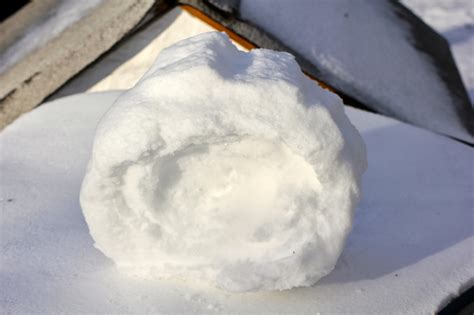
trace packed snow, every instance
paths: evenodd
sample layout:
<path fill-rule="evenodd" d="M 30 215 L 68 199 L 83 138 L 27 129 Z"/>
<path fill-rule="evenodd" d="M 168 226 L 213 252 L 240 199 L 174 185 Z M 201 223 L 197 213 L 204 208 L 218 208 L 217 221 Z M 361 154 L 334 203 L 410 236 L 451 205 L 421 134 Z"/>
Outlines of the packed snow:
<path fill-rule="evenodd" d="M 353 228 L 334 270 L 314 286 L 274 292 L 228 293 L 192 280 L 151 280 L 128 277 L 117 271 L 112 261 L 95 249 L 79 204 L 79 191 L 91 152 L 95 129 L 101 117 L 123 92 L 81 94 L 48 103 L 23 116 L 0 133 L 0 206 L 2 213 L 0 223 L 1 266 L 0 271 L 0 308 L 2 313 L 102 313 L 221 314 L 422 314 L 433 314 L 454 296 L 473 283 L 474 265 L 472 254 L 474 239 L 472 215 L 473 191 L 472 173 L 474 157 L 472 148 L 426 131 L 381 116 L 345 107 L 348 117 L 361 133 L 367 145 L 369 168 L 362 178 L 362 198 L 357 209 Z"/>
<path fill-rule="evenodd" d="M 162 51 L 151 68 L 138 83 L 119 98 L 98 125 L 91 160 L 81 191 L 81 203 L 87 223 L 98 248 L 115 262 L 121 271 L 142 277 L 203 279 L 231 291 L 279 290 L 311 285 L 333 269 L 352 225 L 353 211 L 359 199 L 359 182 L 367 164 L 364 142 L 345 115 L 341 101 L 336 95 L 317 86 L 303 74 L 292 56 L 286 53 L 257 49 L 247 53 L 238 50 L 224 33 L 210 32 L 184 40 Z"/>

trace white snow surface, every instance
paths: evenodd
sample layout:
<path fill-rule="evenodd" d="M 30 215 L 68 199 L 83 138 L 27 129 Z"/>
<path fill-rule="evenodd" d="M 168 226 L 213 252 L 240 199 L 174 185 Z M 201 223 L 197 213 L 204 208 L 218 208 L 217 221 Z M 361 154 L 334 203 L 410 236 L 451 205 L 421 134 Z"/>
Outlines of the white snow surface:
<path fill-rule="evenodd" d="M 416 50 L 407 39 L 409 35 L 409 24 L 402 30 L 400 22 L 388 5 L 386 1 L 350 0 L 326 1 L 300 0 L 297 5 L 291 0 L 274 1 L 268 0 L 241 0 L 240 11 L 242 18 L 258 26 L 304 56 L 309 61 L 325 72 L 326 77 L 320 77 L 324 81 L 330 78 L 336 88 L 350 95 L 359 95 L 378 105 L 378 111 L 386 115 L 391 115 L 395 109 L 402 121 L 408 121 L 471 142 L 473 137 L 466 131 L 459 127 L 457 112 L 446 105 L 458 101 L 450 95 L 430 59 Z M 466 83 L 472 71 L 472 45 L 467 49 L 471 52 L 464 62 L 469 67 L 463 71 Z"/>
<path fill-rule="evenodd" d="M 184 40 L 162 51 L 151 68 L 137 84 L 121 96 L 103 118 L 97 128 L 90 164 L 81 189 L 81 203 L 85 217 L 97 247 L 126 273 L 147 278 L 199 278 L 231 291 L 279 290 L 311 285 L 333 270 L 352 225 L 353 211 L 359 199 L 359 181 L 367 165 L 365 146 L 359 134 L 344 114 L 342 101 L 334 94 L 317 86 L 303 74 L 292 56 L 286 53 L 257 49 L 247 53 L 237 50 L 225 33 L 209 32 Z"/>
<path fill-rule="evenodd" d="M 380 116 L 345 107 L 348 117 L 361 133 L 366 144 L 370 166 L 362 179 L 362 198 L 356 213 L 354 227 L 334 270 L 314 286 L 274 292 L 229 293 L 192 280 L 150 280 L 123 276 L 101 252 L 95 249 L 79 204 L 79 191 L 90 155 L 96 126 L 103 115 L 123 92 L 118 91 L 77 95 L 48 103 L 21 117 L 0 133 L 0 251 L 0 309 L 2 313 L 88 313 L 247 314 L 431 314 L 467 286 L 473 284 L 474 260 L 472 249 L 474 245 L 473 208 L 473 170 L 474 152 L 471 148 L 441 136 Z"/>
<path fill-rule="evenodd" d="M 0 73 L 4 72 L 36 49 L 40 48 L 59 35 L 63 31 L 88 14 L 94 8 L 101 4 L 103 0 L 88 0 L 82 1 L 60 0 L 54 10 L 49 13 L 45 18 L 36 24 L 30 26 L 22 37 L 4 51 L 0 53 Z"/>

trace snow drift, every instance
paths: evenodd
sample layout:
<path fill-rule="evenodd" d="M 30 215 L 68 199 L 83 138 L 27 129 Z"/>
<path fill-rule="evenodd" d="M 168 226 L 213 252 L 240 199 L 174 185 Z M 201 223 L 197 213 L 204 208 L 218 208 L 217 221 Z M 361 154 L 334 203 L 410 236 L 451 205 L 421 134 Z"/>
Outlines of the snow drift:
<path fill-rule="evenodd" d="M 230 291 L 278 290 L 311 285 L 333 269 L 352 224 L 353 211 L 359 198 L 360 177 L 366 168 L 366 152 L 362 138 L 346 117 L 341 101 L 336 95 L 320 88 L 302 74 L 293 57 L 286 53 L 257 49 L 248 53 L 237 51 L 225 34 L 213 32 L 197 36 L 180 42 L 163 51 L 154 64 L 135 87 L 121 95 L 99 124 L 96 132 L 91 159 L 81 190 L 81 205 L 92 236 L 100 250 L 114 261 L 120 270 L 135 276 L 157 278 L 200 278 Z"/>

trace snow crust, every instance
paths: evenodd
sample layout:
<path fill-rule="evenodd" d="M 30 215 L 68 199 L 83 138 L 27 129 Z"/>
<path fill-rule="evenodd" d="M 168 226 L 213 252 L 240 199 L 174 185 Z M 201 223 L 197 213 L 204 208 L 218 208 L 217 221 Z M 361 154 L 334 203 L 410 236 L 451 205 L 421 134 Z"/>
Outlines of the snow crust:
<path fill-rule="evenodd" d="M 224 33 L 211 32 L 184 40 L 161 52 L 155 63 L 135 87 L 121 95 L 98 125 L 89 167 L 81 188 L 81 205 L 96 246 L 124 272 L 141 277 L 176 278 L 201 278 L 229 291 L 279 290 L 311 285 L 333 269 L 352 225 L 353 211 L 359 199 L 359 181 L 367 165 L 365 147 L 360 135 L 345 116 L 341 100 L 333 94 L 320 88 L 303 75 L 291 55 L 262 49 L 245 52 L 238 51 Z"/>

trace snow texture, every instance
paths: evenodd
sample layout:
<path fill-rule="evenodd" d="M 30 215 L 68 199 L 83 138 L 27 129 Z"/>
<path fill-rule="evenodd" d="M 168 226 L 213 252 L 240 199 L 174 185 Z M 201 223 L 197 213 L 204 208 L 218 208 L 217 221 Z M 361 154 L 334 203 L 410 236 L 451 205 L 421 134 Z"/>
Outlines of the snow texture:
<path fill-rule="evenodd" d="M 473 186 L 474 150 L 467 146 L 423 130 L 380 116 L 346 107 L 347 114 L 366 142 L 370 167 L 362 178 L 362 198 L 356 213 L 354 227 L 347 241 L 346 246 L 334 270 L 314 286 L 283 291 L 236 294 L 214 289 L 197 281 L 165 280 L 159 281 L 129 278 L 120 274 L 109 259 L 95 249 L 79 204 L 79 191 L 91 152 L 95 128 L 100 119 L 122 92 L 79 94 L 46 104 L 20 118 L 0 133 L 0 253 L 0 313 L 125 313 L 148 314 L 365 314 L 433 314 L 454 295 L 473 283 L 474 268 Z"/>
<path fill-rule="evenodd" d="M 120 97 L 98 125 L 89 167 L 81 189 L 81 205 L 97 248 L 114 261 L 120 270 L 141 277 L 203 279 L 229 291 L 281 290 L 301 286 L 310 286 L 333 269 L 352 225 L 353 211 L 359 199 L 359 181 L 367 165 L 365 146 L 359 134 L 346 117 L 339 97 L 317 86 L 301 72 L 293 57 L 289 54 L 261 49 L 244 52 L 238 50 L 224 33 L 211 32 L 184 40 L 162 51 L 151 68 L 135 86 Z"/>
<path fill-rule="evenodd" d="M 327 1 L 300 0 L 296 6 L 293 1 L 249 0 L 242 0 L 240 10 L 242 18 L 258 26 L 300 53 L 322 71 L 322 80 L 330 80 L 335 87 L 349 95 L 356 95 L 378 105 L 377 109 L 380 113 L 391 116 L 395 112 L 402 121 L 407 121 L 469 142 L 473 141 L 472 137 L 459 123 L 456 110 L 446 105 L 458 102 L 450 94 L 429 57 L 418 51 L 412 44 L 408 25 L 403 30 L 401 21 L 390 8 L 386 1 L 349 0 Z"/>
<path fill-rule="evenodd" d="M 91 10 L 99 5 L 104 0 L 90 0 L 82 1 L 60 0 L 53 10 L 42 20 L 36 24 L 30 26 L 23 36 L 7 49 L 0 53 L 0 74 L 4 72 L 30 53 L 37 49 L 41 48 L 67 28 L 88 14 Z"/>

